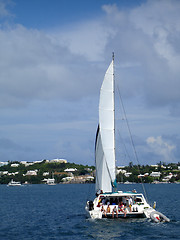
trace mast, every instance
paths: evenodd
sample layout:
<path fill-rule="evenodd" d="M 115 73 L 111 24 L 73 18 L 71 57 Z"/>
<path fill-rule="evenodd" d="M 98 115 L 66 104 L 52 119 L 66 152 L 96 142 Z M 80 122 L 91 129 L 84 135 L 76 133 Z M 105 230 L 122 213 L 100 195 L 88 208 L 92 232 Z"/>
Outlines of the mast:
<path fill-rule="evenodd" d="M 114 63 L 114 52 L 112 52 L 112 59 Z"/>
<path fill-rule="evenodd" d="M 115 55 L 114 57 L 114 52 L 112 52 L 112 56 L 113 72 L 113 96 L 114 100 L 113 98 L 114 104 L 113 114 L 114 116 L 113 115 L 114 121 L 114 148 L 115 164 L 115 170 L 114 168 L 115 174 L 115 179 L 113 185 L 114 192 L 115 191 L 117 191 L 117 187 L 116 176 L 117 171 L 116 166 L 116 156 L 115 145 L 116 147 L 115 140 L 115 81 L 114 66 L 114 59 Z"/>

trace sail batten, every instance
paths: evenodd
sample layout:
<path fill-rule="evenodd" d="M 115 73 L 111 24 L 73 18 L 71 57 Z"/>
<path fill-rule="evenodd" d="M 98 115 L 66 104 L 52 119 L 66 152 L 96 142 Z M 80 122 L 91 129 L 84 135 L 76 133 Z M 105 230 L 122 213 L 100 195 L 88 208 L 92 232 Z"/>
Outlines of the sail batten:
<path fill-rule="evenodd" d="M 114 130 L 115 126 L 114 121 L 114 65 L 113 59 L 107 70 L 101 88 L 100 92 L 99 111 L 99 125 L 97 133 L 96 142 L 96 190 L 101 190 L 104 192 L 112 192 L 112 186 L 115 179 L 115 143 Z"/>

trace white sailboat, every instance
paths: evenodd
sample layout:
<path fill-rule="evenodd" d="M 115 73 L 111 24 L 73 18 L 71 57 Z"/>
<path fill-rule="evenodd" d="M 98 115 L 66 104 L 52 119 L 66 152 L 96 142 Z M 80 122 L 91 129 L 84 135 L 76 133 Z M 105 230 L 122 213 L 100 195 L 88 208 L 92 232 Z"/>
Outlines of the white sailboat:
<path fill-rule="evenodd" d="M 17 182 L 12 179 L 8 184 L 8 186 L 21 186 L 21 183 L 19 182 Z"/>
<path fill-rule="evenodd" d="M 145 217 L 150 218 L 155 209 L 149 205 L 143 194 L 132 191 L 129 192 L 117 191 L 116 177 L 115 154 L 115 112 L 114 89 L 114 54 L 113 58 L 105 74 L 104 80 L 102 84 L 100 92 L 99 111 L 99 124 L 96 137 L 95 153 L 96 169 L 96 198 L 92 201 L 88 201 L 85 208 L 87 211 L 89 216 L 94 219 L 122 217 Z"/>

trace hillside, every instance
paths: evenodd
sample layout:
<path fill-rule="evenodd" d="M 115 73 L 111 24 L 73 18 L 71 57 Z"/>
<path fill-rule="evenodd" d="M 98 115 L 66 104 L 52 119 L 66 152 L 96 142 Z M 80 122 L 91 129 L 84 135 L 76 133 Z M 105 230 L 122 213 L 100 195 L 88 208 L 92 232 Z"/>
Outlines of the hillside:
<path fill-rule="evenodd" d="M 22 183 L 39 184 L 46 183 L 47 179 L 54 177 L 56 183 L 79 183 L 94 182 L 95 172 L 95 166 L 82 165 L 73 163 L 69 163 L 65 160 L 52 160 L 50 161 L 46 160 L 30 163 L 26 162 L 13 162 L 1 163 L 0 168 L 0 184 L 8 184 L 11 180 L 18 181 Z M 127 182 L 133 182 L 140 183 L 142 182 L 147 183 L 162 182 L 167 183 L 180 182 L 180 163 L 176 164 L 173 163 L 167 164 L 147 165 L 133 165 L 130 161 L 129 166 L 123 166 L 117 168 L 117 181 L 122 183 Z"/>
<path fill-rule="evenodd" d="M 12 178 L 15 181 L 19 181 L 22 183 L 27 182 L 33 184 L 39 184 L 44 183 L 43 180 L 48 178 L 52 178 L 52 173 L 54 177 L 57 184 L 58 183 L 62 182 L 64 178 L 69 177 L 73 175 L 74 176 L 92 175 L 95 168 L 94 166 L 89 167 L 91 166 L 86 165 L 86 166 L 73 163 L 55 162 L 48 162 L 44 160 L 40 162 L 30 163 L 12 162 L 8 162 L 7 165 L 4 165 L 0 167 L 0 184 L 8 184 Z"/>

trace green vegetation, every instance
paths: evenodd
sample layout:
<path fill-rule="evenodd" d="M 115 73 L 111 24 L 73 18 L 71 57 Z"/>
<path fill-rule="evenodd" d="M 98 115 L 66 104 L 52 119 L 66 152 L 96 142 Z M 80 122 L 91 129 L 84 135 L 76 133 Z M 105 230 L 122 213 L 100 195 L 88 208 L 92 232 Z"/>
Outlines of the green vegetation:
<path fill-rule="evenodd" d="M 63 178 L 68 176 L 69 174 L 63 171 L 68 168 L 73 168 L 78 170 L 72 173 L 74 174 L 72 175 L 76 176 L 88 174 L 92 173 L 93 170 L 94 172 L 95 167 L 86 165 L 86 166 L 81 165 L 73 163 L 50 163 L 45 161 L 47 160 L 45 160 L 39 163 L 34 163 L 33 165 L 25 166 L 26 165 L 19 162 L 10 162 L 6 165 L 1 166 L 0 169 L 0 184 L 8 184 L 11 180 L 12 179 L 15 181 L 19 181 L 23 183 L 27 182 L 31 184 L 39 184 L 43 183 L 43 179 L 48 178 L 52 178 L 52 173 L 54 174 L 55 182 L 58 183 L 62 182 Z M 38 175 L 30 175 L 26 173 L 29 171 L 36 171 Z M 18 164 L 18 166 L 13 168 L 12 164 Z M 49 175 L 45 176 L 44 173 L 49 173 Z"/>
<path fill-rule="evenodd" d="M 154 165 L 148 166 L 150 165 L 133 165 L 132 162 L 128 165 L 130 166 L 126 166 L 118 170 L 120 171 L 118 175 L 117 176 L 117 182 L 127 182 L 146 183 L 151 183 L 155 181 L 162 182 L 169 182 L 171 183 L 176 182 L 180 182 L 180 169 L 177 167 L 180 166 L 180 163 L 177 164 L 173 163 L 165 164 L 164 162 L 162 165 L 161 161 L 159 164 L 152 166 Z M 160 173 L 158 177 L 156 176 L 152 176 L 152 174 L 153 172 Z M 123 170 L 129 173 L 133 173 L 131 175 L 127 176 L 125 175 L 127 174 L 123 173 Z"/>
<path fill-rule="evenodd" d="M 0 184 L 8 184 L 12 179 L 15 181 L 19 181 L 23 183 L 27 182 L 31 184 L 39 184 L 44 183 L 43 179 L 52 178 L 52 173 L 56 183 L 61 183 L 63 178 L 73 175 L 75 177 L 88 175 L 95 176 L 95 167 L 86 165 L 87 166 L 71 163 L 47 162 L 45 159 L 44 161 L 35 163 L 27 164 L 26 165 L 19 162 L 11 162 L 9 161 L 7 165 L 0 166 Z M 147 183 L 151 183 L 155 181 L 162 182 L 169 182 L 171 183 L 176 182 L 180 182 L 180 163 L 176 164 L 172 163 L 168 164 L 160 163 L 156 165 L 152 166 L 146 165 L 134 165 L 131 161 L 128 166 L 122 167 L 118 169 L 117 182 L 130 182 L 143 183 L 141 182 Z M 64 171 L 68 168 L 75 169 L 77 170 L 71 173 L 69 173 Z M 160 176 L 153 176 L 152 173 L 158 173 Z M 36 174 L 31 174 L 33 170 Z"/>

